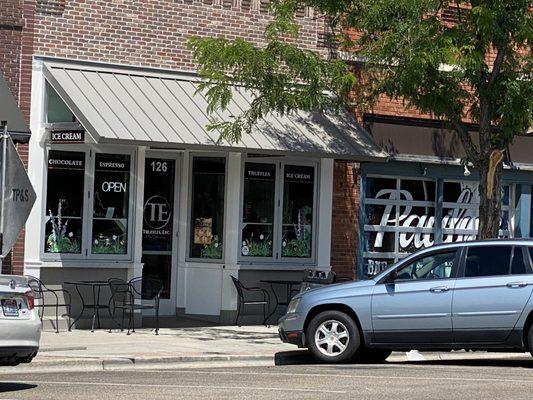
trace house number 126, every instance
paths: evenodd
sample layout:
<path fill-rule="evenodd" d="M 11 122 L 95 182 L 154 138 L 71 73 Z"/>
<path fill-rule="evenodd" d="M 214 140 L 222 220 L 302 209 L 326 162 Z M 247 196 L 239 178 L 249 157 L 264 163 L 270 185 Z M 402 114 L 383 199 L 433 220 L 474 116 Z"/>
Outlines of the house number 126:
<path fill-rule="evenodd" d="M 152 161 L 151 163 L 151 167 L 153 172 L 167 172 L 168 168 L 167 162 L 157 161 Z"/>

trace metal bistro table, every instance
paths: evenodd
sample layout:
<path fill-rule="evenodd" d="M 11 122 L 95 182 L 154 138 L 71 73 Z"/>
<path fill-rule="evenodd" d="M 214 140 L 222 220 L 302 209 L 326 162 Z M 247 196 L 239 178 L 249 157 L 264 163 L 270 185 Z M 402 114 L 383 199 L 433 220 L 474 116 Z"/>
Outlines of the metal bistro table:
<path fill-rule="evenodd" d="M 108 281 L 95 281 L 86 280 L 82 281 L 74 281 L 64 282 L 64 284 L 74 286 L 80 298 L 82 307 L 80 313 L 75 320 L 71 323 L 70 328 L 81 318 L 84 313 L 85 309 L 93 309 L 91 332 L 94 332 L 95 321 L 97 321 L 99 330 L 100 328 L 100 309 L 109 309 L 109 304 L 100 304 L 100 296 L 102 287 L 109 287 Z M 90 287 L 92 291 L 92 303 L 86 304 L 84 298 L 80 291 L 80 287 Z"/>
<path fill-rule="evenodd" d="M 291 298 L 291 294 L 294 286 L 301 285 L 301 280 L 260 280 L 261 283 L 269 284 L 273 293 L 276 303 L 276 304 L 273 310 L 267 317 L 265 321 L 268 321 L 276 312 L 279 306 L 288 306 L 290 302 Z M 285 301 L 281 301 L 278 297 L 274 288 L 274 285 L 284 285 L 286 288 L 286 294 Z"/>

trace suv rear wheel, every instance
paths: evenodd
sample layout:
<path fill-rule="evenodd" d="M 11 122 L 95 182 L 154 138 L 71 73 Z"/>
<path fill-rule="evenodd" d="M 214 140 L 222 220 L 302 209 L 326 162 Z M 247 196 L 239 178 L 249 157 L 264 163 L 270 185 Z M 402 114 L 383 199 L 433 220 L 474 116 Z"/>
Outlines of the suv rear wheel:
<path fill-rule="evenodd" d="M 314 357 L 320 361 L 330 363 L 338 363 L 347 361 L 352 359 L 361 346 L 361 340 L 359 331 L 355 323 L 351 317 L 340 311 L 332 311 L 323 312 L 314 317 L 309 324 L 306 334 L 308 347 Z"/>

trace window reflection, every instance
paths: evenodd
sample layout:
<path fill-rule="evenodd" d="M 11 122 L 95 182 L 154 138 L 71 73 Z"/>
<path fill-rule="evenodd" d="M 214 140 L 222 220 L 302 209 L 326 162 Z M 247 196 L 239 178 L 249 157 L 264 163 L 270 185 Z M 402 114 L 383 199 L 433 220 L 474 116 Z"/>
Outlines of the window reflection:
<path fill-rule="evenodd" d="M 192 223 L 190 247 L 190 256 L 193 257 L 212 259 L 221 259 L 223 254 L 223 226 L 224 204 L 225 169 L 225 159 L 221 157 L 194 157 L 192 169 Z"/>

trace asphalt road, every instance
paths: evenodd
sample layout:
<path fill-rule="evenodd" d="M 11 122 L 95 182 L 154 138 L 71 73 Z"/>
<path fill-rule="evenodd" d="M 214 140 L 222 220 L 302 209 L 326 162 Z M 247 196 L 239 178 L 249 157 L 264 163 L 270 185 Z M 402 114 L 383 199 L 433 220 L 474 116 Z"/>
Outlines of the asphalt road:
<path fill-rule="evenodd" d="M 519 359 L 400 363 L 388 363 L 380 365 L 344 365 L 340 366 L 308 365 L 289 365 L 265 367 L 226 368 L 167 370 L 139 370 L 117 371 L 48 373 L 17 375 L 0 375 L 0 400 L 13 399 L 55 399 L 94 399 L 98 400 L 117 399 L 262 399 L 337 399 L 344 398 L 367 399 L 470 399 L 531 399 L 533 391 L 533 360 Z"/>

